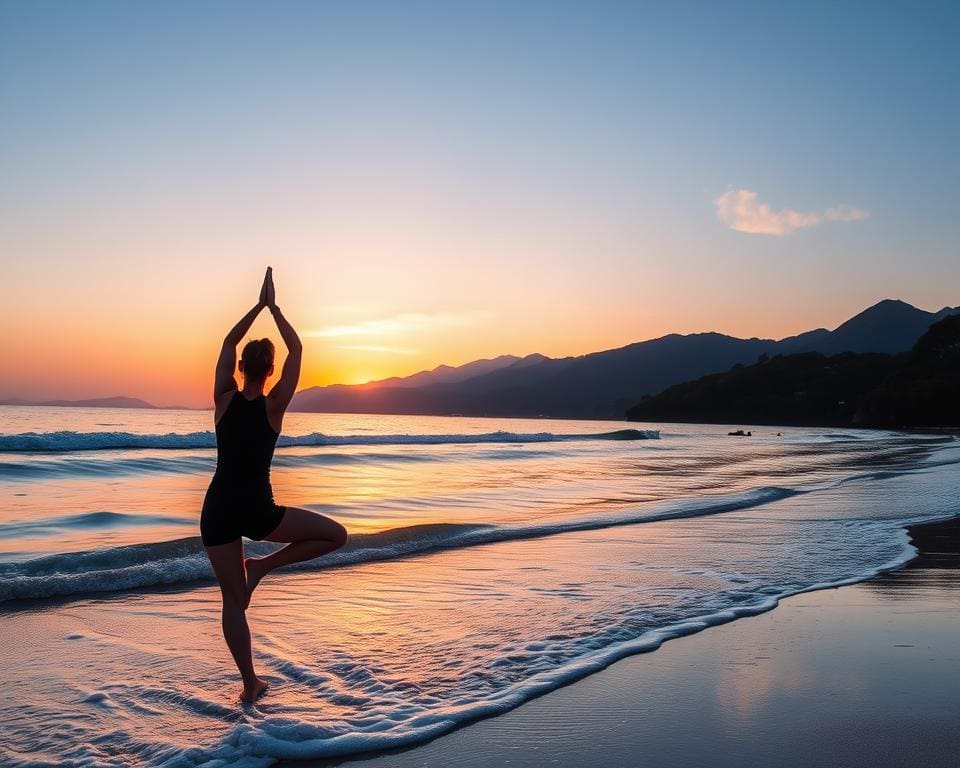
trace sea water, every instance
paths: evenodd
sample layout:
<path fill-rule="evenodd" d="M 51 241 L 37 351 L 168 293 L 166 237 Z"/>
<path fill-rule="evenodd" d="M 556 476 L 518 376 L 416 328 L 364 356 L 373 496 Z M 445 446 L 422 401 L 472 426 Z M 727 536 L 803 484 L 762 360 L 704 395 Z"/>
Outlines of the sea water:
<path fill-rule="evenodd" d="M 414 744 L 469 721 L 508 709 L 630 654 L 652 650 L 668 639 L 772 608 L 784 595 L 860 580 L 906 562 L 914 553 L 902 526 L 959 514 L 960 444 L 951 437 L 886 432 L 754 427 L 752 437 L 727 436 L 730 427 L 609 422 L 308 414 L 288 414 L 274 460 L 273 485 L 277 501 L 334 516 L 352 532 L 347 546 L 331 556 L 268 576 L 256 593 L 249 614 L 258 669 L 272 689 L 257 705 L 239 706 L 236 671 L 219 633 L 219 594 L 197 535 L 199 508 L 216 460 L 210 412 L 196 411 L 1 407 L 0 417 L 0 679 L 7 693 L 0 702 L 0 763 L 15 765 L 268 765 L 280 758 L 318 758 Z M 248 552 L 267 552 L 271 544 L 247 542 Z"/>

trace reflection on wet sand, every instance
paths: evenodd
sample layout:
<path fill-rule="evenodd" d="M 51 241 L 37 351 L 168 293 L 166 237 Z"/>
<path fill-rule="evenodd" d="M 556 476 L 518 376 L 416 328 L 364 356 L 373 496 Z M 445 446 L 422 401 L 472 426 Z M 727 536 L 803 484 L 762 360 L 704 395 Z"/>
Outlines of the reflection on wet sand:
<path fill-rule="evenodd" d="M 842 766 L 846 768 L 954 767 L 960 744 L 960 694 L 956 682 L 960 617 L 960 520 L 910 529 L 921 556 L 900 570 L 857 585 L 802 594 L 783 601 L 777 609 L 669 642 L 655 653 L 628 658 L 578 683 L 535 700 L 506 715 L 472 725 L 418 748 L 363 760 L 363 768 L 408 768 L 447 765 L 470 768 L 509 764 L 535 768 L 620 768 L 625 765 L 655 764 L 660 768 L 688 768 L 708 764 L 712 768 Z M 313 768 L 351 761 L 307 762 Z"/>
<path fill-rule="evenodd" d="M 945 601 L 956 609 L 960 596 L 960 525 L 960 518 L 943 522 L 909 527 L 910 538 L 920 554 L 915 559 L 899 570 L 876 578 L 865 583 L 865 587 L 887 599 L 899 602 L 910 601 L 922 596 Z"/>

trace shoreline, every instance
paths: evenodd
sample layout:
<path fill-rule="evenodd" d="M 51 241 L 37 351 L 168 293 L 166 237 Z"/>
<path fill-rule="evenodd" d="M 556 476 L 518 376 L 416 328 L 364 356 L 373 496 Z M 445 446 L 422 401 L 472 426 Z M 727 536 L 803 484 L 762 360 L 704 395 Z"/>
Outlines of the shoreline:
<path fill-rule="evenodd" d="M 663 644 L 655 653 L 638 653 L 495 717 L 472 721 L 428 742 L 407 748 L 330 759 L 280 762 L 287 768 L 327 768 L 349 764 L 362 768 L 428 768 L 453 765 L 468 768 L 505 765 L 613 768 L 646 762 L 659 766 L 829 765 L 846 766 L 953 766 L 960 746 L 960 686 L 953 684 L 960 656 L 960 516 L 950 520 L 905 527 L 918 556 L 898 568 L 854 584 L 828 587 L 783 598 L 774 609 L 735 620 Z M 734 706 L 708 706 L 730 698 Z M 910 651 L 924 648 L 926 659 Z"/>
<path fill-rule="evenodd" d="M 724 428 L 738 426 L 740 422 L 717 420 L 682 421 L 678 420 L 631 420 L 624 416 L 618 417 L 613 415 L 602 417 L 552 415 L 543 414 L 533 415 L 477 415 L 454 413 L 435 414 L 353 411 L 305 411 L 290 409 L 288 413 L 304 415 L 357 416 L 394 416 L 416 418 L 440 418 L 542 421 L 546 420 L 655 425 L 704 425 Z M 960 436 L 960 426 L 880 426 L 822 423 L 811 424 L 770 422 L 766 423 L 743 423 L 742 427 L 746 429 L 841 429 L 862 432 L 895 432 L 909 434 Z M 13 407 L 24 407 L 132 410 L 160 411 L 213 412 L 213 406 L 152 405 L 98 405 L 55 402 L 0 402 L 0 406 Z"/>
<path fill-rule="evenodd" d="M 908 438 L 888 433 L 861 440 L 797 429 L 797 439 L 746 446 L 700 426 L 680 440 L 639 452 L 599 443 L 583 449 L 424 449 L 413 466 L 391 461 L 406 450 L 363 449 L 305 454 L 288 462 L 290 487 L 355 521 L 377 519 L 370 539 L 358 539 L 339 570 L 331 558 L 279 577 L 250 609 L 259 663 L 273 691 L 250 709 L 236 705 L 236 671 L 220 632 L 221 594 L 214 583 L 181 589 L 168 585 L 210 567 L 201 549 L 164 534 L 186 516 L 180 506 L 157 515 L 158 504 L 188 493 L 210 457 L 145 453 L 37 458 L 53 477 L 76 478 L 74 485 L 10 487 L 9 532 L 25 531 L 23 552 L 64 530 L 57 557 L 4 568 L 4 591 L 16 587 L 31 595 L 70 590 L 78 601 L 30 604 L 6 614 L 11 636 L 1 656 L 9 677 L 30 692 L 31 704 L 12 697 L 2 718 L 13 725 L 3 755 L 31 755 L 38 762 L 140 762 L 161 754 L 181 762 L 376 761 L 383 765 L 507 764 L 594 765 L 598 756 L 577 746 L 590 743 L 610 767 L 639 765 L 638 752 L 668 753 L 697 739 L 726 754 L 737 754 L 745 736 L 724 744 L 733 725 L 767 734 L 786 731 L 787 717 L 761 728 L 765 696 L 807 674 L 822 676 L 814 658 L 787 670 L 796 643 L 815 648 L 819 627 L 869 626 L 889 611 L 850 603 L 851 590 L 828 589 L 902 567 L 916 556 L 905 526 L 953 513 L 960 446 L 950 438 Z M 138 512 L 47 515 L 45 498 L 72 499 L 81 510 L 94 507 L 106 488 L 118 491 L 113 507 Z M 459 425 L 438 419 L 357 432 L 446 433 Z M 903 685 L 849 704 L 851 711 L 899 699 Z M 770 624 L 780 629 L 767 644 L 789 649 L 784 653 L 756 647 L 756 630 Z M 830 675 L 848 674 L 870 649 L 859 636 L 855 653 Z M 790 606 L 800 600 L 808 610 L 789 625 Z M 889 648 L 914 648 L 915 637 L 890 641 Z M 391 518 L 404 521 L 400 531 L 380 527 Z M 531 432 L 532 422 L 516 422 L 516 433 Z M 14 456 L 13 470 L 36 461 Z M 938 681 L 953 680 L 947 667 L 939 667 Z M 157 418 L 148 429 L 162 434 L 164 422 Z M 824 481 L 797 487 L 794 477 Z M 639 655 L 677 637 L 657 654 Z M 800 702 L 790 712 L 818 712 Z M 899 728 L 907 710 L 884 727 Z M 538 425 L 563 434 L 563 423 Z M 577 433 L 599 432 L 584 422 Z M 479 420 L 468 431 L 486 432 Z M 831 690 L 822 679 L 812 690 Z"/>

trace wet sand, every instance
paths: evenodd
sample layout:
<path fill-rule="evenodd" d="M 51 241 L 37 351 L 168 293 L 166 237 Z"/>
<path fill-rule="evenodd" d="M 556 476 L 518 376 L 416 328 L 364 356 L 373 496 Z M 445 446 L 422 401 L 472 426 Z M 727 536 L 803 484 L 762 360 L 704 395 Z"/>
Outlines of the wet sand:
<path fill-rule="evenodd" d="M 920 556 L 902 569 L 860 584 L 799 595 L 785 600 L 773 611 L 671 641 L 654 653 L 629 657 L 581 681 L 534 700 L 502 716 L 480 721 L 413 749 L 346 760 L 287 764 L 296 767 L 352 764 L 360 768 L 417 768 L 514 766 L 563 768 L 590 767 L 768 766 L 907 767 L 945 768 L 960 765 L 960 521 L 911 528 Z"/>

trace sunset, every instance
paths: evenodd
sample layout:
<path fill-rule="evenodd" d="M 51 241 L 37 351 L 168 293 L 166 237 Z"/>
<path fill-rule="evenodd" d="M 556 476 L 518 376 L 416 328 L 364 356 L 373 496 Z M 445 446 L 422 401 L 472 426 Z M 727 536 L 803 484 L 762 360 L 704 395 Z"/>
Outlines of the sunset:
<path fill-rule="evenodd" d="M 160 404 L 205 405 L 210 357 L 248 287 L 269 263 L 285 291 L 285 310 L 307 330 L 303 384 L 357 383 L 502 354 L 580 355 L 676 332 L 717 331 L 743 337 L 777 338 L 839 323 L 880 298 L 900 298 L 929 311 L 956 303 L 955 135 L 960 127 L 950 10 L 873 7 L 870 33 L 846 39 L 862 22 L 859 11 L 830 4 L 785 14 L 702 4 L 695 17 L 627 4 L 585 14 L 573 3 L 551 10 L 418 4 L 411 9 L 288 2 L 275 9 L 243 4 L 6 4 L 0 9 L 0 164 L 0 237 L 12 299 L 0 311 L 17 363 L 4 378 L 0 398 L 85 398 L 127 394 Z"/>
<path fill-rule="evenodd" d="M 0 652 L 0 683 L 24 692 L 0 704 L 0 765 L 309 767 L 369 760 L 369 768 L 544 766 L 567 768 L 954 765 L 960 701 L 951 660 L 960 634 L 960 397 L 960 47 L 960 5 L 944 2 L 671 3 L 619 2 L 161 2 L 0 0 L 0 257 L 4 271 L 4 361 L 0 383 L 0 620 L 12 642 Z"/>

